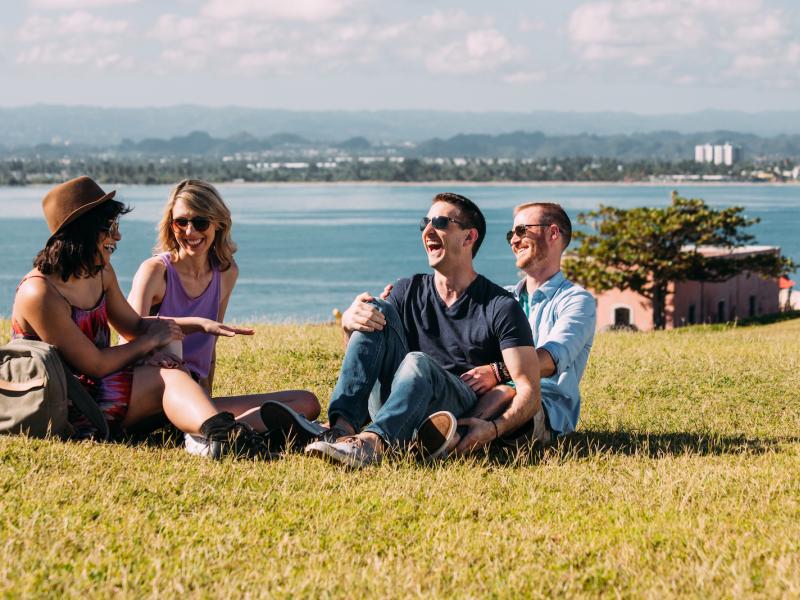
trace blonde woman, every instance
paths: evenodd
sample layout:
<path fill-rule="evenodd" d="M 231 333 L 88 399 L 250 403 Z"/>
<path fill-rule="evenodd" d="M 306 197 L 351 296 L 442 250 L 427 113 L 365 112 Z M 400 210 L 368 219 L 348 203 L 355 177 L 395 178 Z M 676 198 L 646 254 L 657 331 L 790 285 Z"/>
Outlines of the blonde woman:
<path fill-rule="evenodd" d="M 233 257 L 237 248 L 231 237 L 232 220 L 230 211 L 213 185 L 199 180 L 183 180 L 171 192 L 158 227 L 157 255 L 143 262 L 135 275 L 128 301 L 141 316 L 156 315 L 174 319 L 187 334 L 182 343 L 182 364 L 211 398 L 214 378 L 217 336 L 252 335 L 254 330 L 222 324 L 231 294 L 238 276 L 238 268 Z M 220 398 L 212 400 L 219 410 L 230 412 L 259 431 L 293 428 L 291 432 L 301 444 L 307 435 L 313 435 L 315 428 L 305 420 L 318 417 L 320 407 L 317 398 L 310 392 L 301 389 L 277 392 Z M 148 359 L 148 365 L 176 366 L 180 358 L 161 351 Z M 206 451 L 203 438 L 186 434 L 187 451 L 201 454 Z M 294 429 L 299 424 L 301 431 Z"/>

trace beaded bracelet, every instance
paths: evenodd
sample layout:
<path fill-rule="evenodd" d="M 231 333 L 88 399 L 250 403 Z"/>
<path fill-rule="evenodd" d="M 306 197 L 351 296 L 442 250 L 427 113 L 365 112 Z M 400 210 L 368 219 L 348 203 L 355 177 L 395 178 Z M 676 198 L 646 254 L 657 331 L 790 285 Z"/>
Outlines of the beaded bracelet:
<path fill-rule="evenodd" d="M 502 382 L 498 365 L 500 363 L 491 363 L 490 365 L 492 372 L 495 377 L 498 384 Z"/>

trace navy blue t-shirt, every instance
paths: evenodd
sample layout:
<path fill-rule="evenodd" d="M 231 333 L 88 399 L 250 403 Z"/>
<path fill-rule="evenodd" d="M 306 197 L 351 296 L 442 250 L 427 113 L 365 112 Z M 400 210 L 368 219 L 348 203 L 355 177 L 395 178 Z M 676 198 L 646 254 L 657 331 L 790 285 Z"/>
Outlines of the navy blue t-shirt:
<path fill-rule="evenodd" d="M 530 326 L 522 308 L 509 292 L 480 275 L 449 308 L 435 289 L 434 274 L 417 274 L 409 278 L 400 279 L 396 282 L 387 300 L 397 309 L 403 322 L 410 350 L 425 352 L 444 368 L 457 376 L 477 366 L 502 361 L 501 350 L 513 347 L 534 346 Z"/>

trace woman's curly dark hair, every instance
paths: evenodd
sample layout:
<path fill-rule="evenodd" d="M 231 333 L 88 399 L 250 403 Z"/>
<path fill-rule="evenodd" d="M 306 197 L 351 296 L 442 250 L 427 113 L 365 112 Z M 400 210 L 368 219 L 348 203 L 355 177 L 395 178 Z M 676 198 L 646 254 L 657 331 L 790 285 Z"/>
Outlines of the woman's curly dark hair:
<path fill-rule="evenodd" d="M 58 274 L 65 283 L 71 276 L 80 277 L 94 277 L 105 267 L 98 245 L 99 236 L 106 231 L 116 219 L 132 210 L 117 200 L 108 200 L 82 215 L 52 236 L 34 259 L 33 266 L 45 275 Z"/>

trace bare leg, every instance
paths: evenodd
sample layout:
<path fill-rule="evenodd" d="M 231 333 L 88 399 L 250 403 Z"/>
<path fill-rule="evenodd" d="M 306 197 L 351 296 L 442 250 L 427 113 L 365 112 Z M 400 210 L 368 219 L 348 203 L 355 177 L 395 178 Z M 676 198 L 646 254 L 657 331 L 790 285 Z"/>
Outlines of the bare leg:
<path fill-rule="evenodd" d="M 177 369 L 163 369 L 151 366 L 141 366 L 134 370 L 131 398 L 127 414 L 123 422 L 123 426 L 133 425 L 142 418 L 156 414 L 163 410 L 169 420 L 182 431 L 189 433 L 198 433 L 200 427 L 206 420 L 220 412 L 197 382 L 187 372 Z"/>
<path fill-rule="evenodd" d="M 315 395 L 309 391 L 301 390 L 287 390 L 277 392 L 213 398 L 214 405 L 221 411 L 227 411 L 233 413 L 238 420 L 245 422 L 257 431 L 265 431 L 267 428 L 260 415 L 260 406 L 267 401 L 276 401 L 286 404 L 295 411 L 311 420 L 315 419 L 320 413 L 320 405 Z"/>

